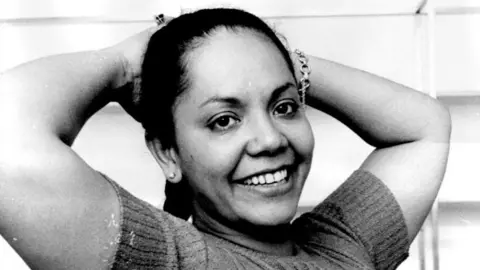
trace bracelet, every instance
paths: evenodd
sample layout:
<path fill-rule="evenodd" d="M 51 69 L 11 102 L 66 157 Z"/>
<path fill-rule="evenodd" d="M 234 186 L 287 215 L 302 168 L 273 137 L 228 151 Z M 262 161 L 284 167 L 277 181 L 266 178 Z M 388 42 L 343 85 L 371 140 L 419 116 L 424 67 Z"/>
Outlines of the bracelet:
<path fill-rule="evenodd" d="M 309 76 L 311 72 L 310 66 L 308 64 L 308 59 L 306 55 L 301 51 L 299 49 L 295 49 L 294 52 L 298 57 L 298 59 L 300 63 L 300 71 L 302 75 L 302 77 L 299 82 L 299 90 L 300 100 L 303 106 L 305 107 L 305 96 L 310 84 Z"/>

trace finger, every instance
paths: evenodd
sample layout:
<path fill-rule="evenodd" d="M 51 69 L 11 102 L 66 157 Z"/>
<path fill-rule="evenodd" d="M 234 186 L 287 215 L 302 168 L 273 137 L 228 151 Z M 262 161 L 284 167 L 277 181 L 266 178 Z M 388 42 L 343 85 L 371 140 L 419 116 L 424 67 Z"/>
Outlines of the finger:
<path fill-rule="evenodd" d="M 159 24 L 157 19 L 155 17 L 155 21 L 156 25 L 148 28 L 146 31 L 151 35 L 162 28 L 168 23 L 172 20 L 174 19 L 174 17 L 166 16 L 165 15 L 163 22 Z"/>
<path fill-rule="evenodd" d="M 175 18 L 171 16 L 167 16 L 163 14 L 157 14 L 159 15 L 155 15 L 154 18 L 157 25 L 162 26 L 160 25 L 165 25 L 169 22 Z"/>
<path fill-rule="evenodd" d="M 166 23 L 167 23 L 174 19 L 174 17 L 168 16 L 164 16 L 165 22 Z"/>

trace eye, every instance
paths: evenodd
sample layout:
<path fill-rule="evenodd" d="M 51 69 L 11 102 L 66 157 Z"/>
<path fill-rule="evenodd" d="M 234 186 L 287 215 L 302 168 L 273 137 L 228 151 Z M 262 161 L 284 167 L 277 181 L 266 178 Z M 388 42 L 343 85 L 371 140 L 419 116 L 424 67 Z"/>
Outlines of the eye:
<path fill-rule="evenodd" d="M 276 106 L 274 111 L 274 115 L 287 116 L 292 116 L 297 112 L 298 108 L 298 104 L 297 104 L 294 102 L 283 102 Z"/>
<path fill-rule="evenodd" d="M 215 130 L 224 131 L 231 128 L 232 127 L 237 123 L 239 122 L 239 120 L 229 115 L 224 115 L 219 117 L 218 117 L 215 119 L 208 125 L 210 129 Z"/>

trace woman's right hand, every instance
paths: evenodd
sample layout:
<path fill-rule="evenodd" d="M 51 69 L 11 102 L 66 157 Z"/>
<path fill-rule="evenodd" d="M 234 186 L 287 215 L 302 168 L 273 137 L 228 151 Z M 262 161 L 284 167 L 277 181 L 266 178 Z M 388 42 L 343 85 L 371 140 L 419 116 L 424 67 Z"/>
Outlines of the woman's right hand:
<path fill-rule="evenodd" d="M 141 81 L 141 68 L 150 37 L 157 31 L 162 28 L 165 24 L 152 27 L 136 34 L 113 46 L 103 50 L 109 53 L 114 53 L 122 65 L 122 71 L 112 85 L 116 90 L 113 99 L 117 102 L 134 118 L 138 121 L 138 114 L 136 111 Z M 166 18 L 167 22 L 172 18 Z"/>

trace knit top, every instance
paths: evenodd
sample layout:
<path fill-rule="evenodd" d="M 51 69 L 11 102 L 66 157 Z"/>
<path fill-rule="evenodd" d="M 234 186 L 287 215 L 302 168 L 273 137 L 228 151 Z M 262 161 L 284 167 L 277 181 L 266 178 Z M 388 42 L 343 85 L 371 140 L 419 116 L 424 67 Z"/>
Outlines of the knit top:
<path fill-rule="evenodd" d="M 321 203 L 312 210 L 295 219 L 291 226 L 292 238 L 295 242 L 296 254 L 289 256 L 282 256 L 262 253 L 197 230 L 191 223 L 175 217 L 135 197 L 110 179 L 118 195 L 121 209 L 120 232 L 115 254 L 111 264 L 111 269 L 286 269 L 394 269 L 407 258 L 409 245 L 407 229 L 402 212 L 392 193 L 379 179 L 369 172 L 356 170 L 343 184 Z"/>

